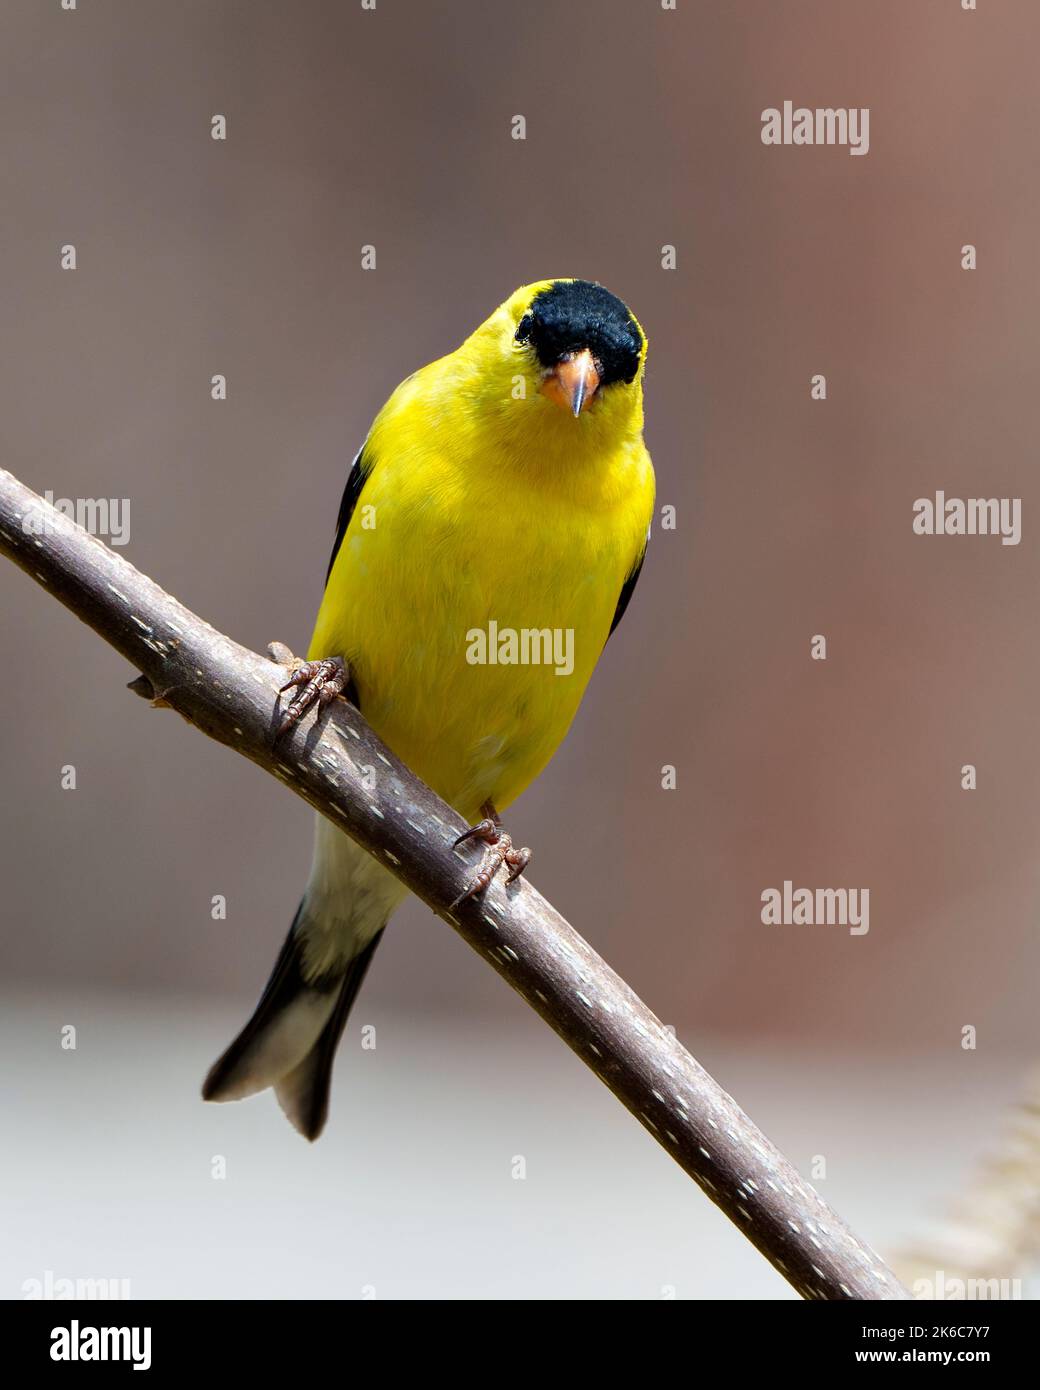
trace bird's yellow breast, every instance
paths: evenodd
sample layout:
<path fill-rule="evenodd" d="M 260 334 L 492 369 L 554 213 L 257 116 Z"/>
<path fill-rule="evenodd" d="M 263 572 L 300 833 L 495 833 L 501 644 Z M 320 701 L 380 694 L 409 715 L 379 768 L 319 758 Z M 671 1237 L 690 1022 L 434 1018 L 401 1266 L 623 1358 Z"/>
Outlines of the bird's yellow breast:
<path fill-rule="evenodd" d="M 538 775 L 565 736 L 609 633 L 621 588 L 642 553 L 653 504 L 653 471 L 638 431 L 622 435 L 602 448 L 595 423 L 568 419 L 548 402 L 520 446 L 505 411 L 498 427 L 483 403 L 466 395 L 466 346 L 403 382 L 377 419 L 363 452 L 371 469 L 333 567 L 310 647 L 311 658 L 342 654 L 349 662 L 365 718 L 403 761 L 470 821 L 487 799 L 503 810 Z"/>

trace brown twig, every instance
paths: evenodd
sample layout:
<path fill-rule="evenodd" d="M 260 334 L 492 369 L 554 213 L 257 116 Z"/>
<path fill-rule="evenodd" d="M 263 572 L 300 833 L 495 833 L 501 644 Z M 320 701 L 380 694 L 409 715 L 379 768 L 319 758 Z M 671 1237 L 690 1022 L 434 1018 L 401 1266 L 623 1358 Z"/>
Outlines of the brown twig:
<path fill-rule="evenodd" d="M 563 1039 L 803 1297 L 814 1299 L 899 1299 L 908 1294 L 874 1252 L 861 1242 L 630 989 L 532 886 L 522 879 L 507 889 L 496 881 L 481 900 L 469 900 L 448 911 L 471 871 L 472 852 L 450 848 L 463 823 L 384 746 L 355 709 L 340 700 L 272 746 L 284 670 L 214 630 L 108 547 L 65 518 L 8 473 L 0 470 L 0 549 L 143 672 L 132 688 L 177 711 L 203 732 L 259 764 L 360 843 L 461 934 Z"/>

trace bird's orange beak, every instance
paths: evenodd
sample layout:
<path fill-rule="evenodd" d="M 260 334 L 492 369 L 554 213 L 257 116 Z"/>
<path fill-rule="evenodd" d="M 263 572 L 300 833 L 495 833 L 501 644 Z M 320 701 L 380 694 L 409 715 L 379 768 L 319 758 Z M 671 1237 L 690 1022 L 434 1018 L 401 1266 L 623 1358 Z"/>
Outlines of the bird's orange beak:
<path fill-rule="evenodd" d="M 570 354 L 558 363 L 544 380 L 540 390 L 551 400 L 568 410 L 576 417 L 590 404 L 599 386 L 600 376 L 591 352 L 587 348 Z"/>

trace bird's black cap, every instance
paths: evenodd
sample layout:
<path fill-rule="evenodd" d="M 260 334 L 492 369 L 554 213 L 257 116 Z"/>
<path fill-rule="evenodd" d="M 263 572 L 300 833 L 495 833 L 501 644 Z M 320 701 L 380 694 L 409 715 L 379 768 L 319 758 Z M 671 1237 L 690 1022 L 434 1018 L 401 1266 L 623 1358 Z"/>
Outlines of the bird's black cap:
<path fill-rule="evenodd" d="M 623 301 L 598 284 L 582 280 L 554 282 L 536 296 L 521 320 L 516 332 L 517 341 L 530 342 L 543 368 L 553 368 L 569 353 L 587 348 L 596 360 L 602 386 L 617 381 L 631 382 L 637 373 L 643 344 L 642 334 Z"/>

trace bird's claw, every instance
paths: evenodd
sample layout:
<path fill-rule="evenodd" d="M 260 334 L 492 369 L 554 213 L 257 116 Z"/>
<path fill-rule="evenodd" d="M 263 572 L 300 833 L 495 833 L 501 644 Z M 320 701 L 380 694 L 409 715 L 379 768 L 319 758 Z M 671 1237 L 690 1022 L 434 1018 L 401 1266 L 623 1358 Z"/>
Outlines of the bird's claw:
<path fill-rule="evenodd" d="M 532 851 L 527 847 L 516 849 L 511 846 L 509 850 L 504 857 L 509 869 L 506 878 L 506 884 L 514 883 L 525 871 L 532 857 Z"/>
<path fill-rule="evenodd" d="M 454 840 L 452 848 L 456 848 L 461 844 L 470 839 L 479 838 L 490 844 L 495 842 L 499 837 L 499 828 L 495 820 L 490 817 L 486 817 L 479 822 L 465 831 Z"/>
<path fill-rule="evenodd" d="M 275 734 L 276 741 L 298 722 L 310 707 L 315 704 L 322 708 L 343 693 L 348 683 L 348 670 L 342 658 L 332 657 L 314 661 L 302 661 L 292 658 L 292 670 L 288 680 L 280 689 L 281 693 L 298 686 L 297 691 L 285 710 Z"/>
<path fill-rule="evenodd" d="M 455 839 L 453 848 L 471 839 L 481 839 L 485 845 L 484 854 L 478 871 L 463 891 L 450 905 L 450 911 L 467 899 L 485 891 L 502 865 L 507 867 L 506 883 L 512 883 L 522 875 L 531 859 L 530 848 L 515 848 L 509 834 L 503 830 L 492 808 L 484 808 L 492 812 L 475 825 L 469 828 Z"/>

